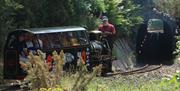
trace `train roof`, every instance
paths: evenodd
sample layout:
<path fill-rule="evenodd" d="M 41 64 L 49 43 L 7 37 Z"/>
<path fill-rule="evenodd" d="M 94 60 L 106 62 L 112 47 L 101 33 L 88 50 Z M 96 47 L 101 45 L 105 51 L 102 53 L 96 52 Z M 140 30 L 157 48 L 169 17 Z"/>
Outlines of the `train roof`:
<path fill-rule="evenodd" d="M 19 31 L 32 32 L 30 33 L 37 34 L 51 33 L 64 32 L 77 31 L 85 31 L 86 29 L 82 27 L 74 26 L 66 26 L 62 27 L 54 27 L 40 28 L 36 28 L 22 29 L 15 29 L 17 30 L 13 32 Z"/>

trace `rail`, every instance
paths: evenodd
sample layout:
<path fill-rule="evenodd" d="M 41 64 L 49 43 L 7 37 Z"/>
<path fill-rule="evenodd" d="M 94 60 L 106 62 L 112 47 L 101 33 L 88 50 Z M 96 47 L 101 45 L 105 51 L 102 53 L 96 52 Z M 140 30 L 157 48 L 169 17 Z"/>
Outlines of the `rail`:
<path fill-rule="evenodd" d="M 162 67 L 162 63 L 161 65 L 156 65 L 158 66 L 152 67 L 155 65 L 148 65 L 148 64 L 140 68 L 133 70 L 122 72 L 108 73 L 107 72 L 107 76 L 121 75 L 130 75 L 137 74 L 144 73 L 156 70 L 161 68 Z"/>

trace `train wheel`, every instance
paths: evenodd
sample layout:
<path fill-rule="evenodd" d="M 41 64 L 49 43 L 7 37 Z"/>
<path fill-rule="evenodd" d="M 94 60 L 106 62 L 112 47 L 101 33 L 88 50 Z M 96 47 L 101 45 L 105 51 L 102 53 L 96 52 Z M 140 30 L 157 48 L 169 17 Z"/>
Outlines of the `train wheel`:
<path fill-rule="evenodd" d="M 111 72 L 112 72 L 112 61 L 110 60 L 106 60 L 106 61 L 102 63 L 102 65 L 101 76 L 106 76 L 106 73 Z"/>

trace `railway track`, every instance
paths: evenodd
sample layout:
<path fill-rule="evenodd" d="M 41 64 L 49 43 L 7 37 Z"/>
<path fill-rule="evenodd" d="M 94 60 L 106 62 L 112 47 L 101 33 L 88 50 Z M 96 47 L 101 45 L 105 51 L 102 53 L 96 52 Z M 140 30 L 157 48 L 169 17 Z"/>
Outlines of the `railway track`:
<path fill-rule="evenodd" d="M 122 75 L 130 75 L 137 74 L 144 73 L 156 70 L 161 68 L 162 67 L 162 63 L 161 65 L 148 65 L 148 64 L 140 68 L 136 69 L 123 72 L 121 70 L 119 73 L 119 71 L 112 73 L 107 73 L 107 76 Z"/>

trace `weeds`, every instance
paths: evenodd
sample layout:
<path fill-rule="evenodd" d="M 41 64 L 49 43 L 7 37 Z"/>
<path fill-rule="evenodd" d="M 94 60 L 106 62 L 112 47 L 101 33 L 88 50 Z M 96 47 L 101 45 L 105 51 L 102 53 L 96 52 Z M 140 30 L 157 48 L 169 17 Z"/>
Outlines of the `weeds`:
<path fill-rule="evenodd" d="M 86 67 L 87 66 L 83 64 L 83 62 L 82 58 L 78 59 L 78 68 L 76 72 L 76 73 L 67 72 L 63 73 L 64 56 L 64 52 L 62 51 L 59 53 L 55 52 L 51 53 L 54 55 L 52 57 L 55 62 L 55 64 L 52 71 L 49 71 L 49 68 L 47 63 L 45 63 L 45 58 L 43 55 L 45 54 L 40 51 L 38 51 L 38 56 L 30 54 L 29 58 L 31 62 L 27 65 L 29 65 L 27 69 L 29 74 L 28 75 L 25 79 L 23 83 L 23 84 L 28 86 L 31 90 L 36 91 L 173 91 L 179 91 L 180 88 L 179 83 L 179 73 L 178 73 L 168 80 L 163 80 L 162 82 L 159 78 L 159 80 L 152 80 L 146 81 L 145 78 L 139 78 L 135 76 L 131 76 L 125 77 L 119 76 L 117 79 L 116 77 L 106 78 L 96 77 L 97 74 L 99 74 L 102 67 L 101 65 L 94 68 L 94 71 L 90 73 L 90 72 L 87 71 Z"/>
<path fill-rule="evenodd" d="M 49 64 L 47 64 L 44 56 L 44 53 L 39 50 L 38 51 L 38 55 L 34 55 L 30 53 L 29 58 L 28 68 L 26 68 L 26 69 L 28 73 L 27 77 L 24 80 L 21 85 L 22 89 L 23 87 L 27 87 L 34 91 L 68 91 L 87 91 L 87 86 L 91 81 L 100 71 L 102 67 L 102 66 L 95 67 L 94 71 L 91 73 L 90 74 L 86 68 L 86 65 L 83 64 L 83 60 L 81 57 L 78 61 L 78 71 L 75 73 L 77 74 L 70 74 L 66 80 L 69 81 L 67 82 L 72 84 L 72 86 L 71 87 L 65 86 L 62 83 L 62 79 L 66 77 L 68 75 L 64 75 L 63 77 L 63 72 L 64 56 L 64 52 L 62 51 L 58 54 L 56 51 L 52 53 L 52 57 L 55 63 L 53 67 L 52 71 L 49 71 Z M 73 77 L 73 80 L 71 81 L 68 80 L 70 79 L 68 78 Z M 69 90 L 66 90 L 67 89 Z"/>
<path fill-rule="evenodd" d="M 38 55 L 34 55 L 30 53 L 29 58 L 29 62 L 27 70 L 28 74 L 26 78 L 24 80 L 21 86 L 21 87 L 28 86 L 31 90 L 35 90 L 37 91 L 41 89 L 39 88 L 52 88 L 56 87 L 56 85 L 60 83 L 60 78 L 62 71 L 61 73 L 62 69 L 62 61 L 61 56 L 63 55 L 62 52 L 64 51 L 61 51 L 59 55 L 57 52 L 53 52 L 54 61 L 56 62 L 55 66 L 54 66 L 55 68 L 56 69 L 50 72 L 49 69 L 48 65 L 45 61 L 44 53 L 42 53 L 42 52 L 38 50 L 38 54 L 40 55 L 36 56 Z"/>
<path fill-rule="evenodd" d="M 87 91 L 87 86 L 94 77 L 96 77 L 97 74 L 100 73 L 102 66 L 102 65 L 96 67 L 93 72 L 94 73 L 90 74 L 89 73 L 84 65 L 81 65 L 80 67 L 80 71 L 78 71 L 77 76 L 77 77 L 74 84 L 72 89 L 70 90 L 73 91 Z"/>
<path fill-rule="evenodd" d="M 164 91 L 168 91 L 172 90 L 173 91 L 179 91 L 180 89 L 180 73 L 178 70 L 172 77 L 168 78 L 164 78 L 162 82 L 161 81 L 161 86 Z"/>
<path fill-rule="evenodd" d="M 174 63 L 179 63 L 180 61 L 180 36 L 176 36 L 176 40 L 177 40 L 176 44 L 176 48 L 173 54 L 177 55 L 176 56 L 174 61 L 176 62 Z"/>

